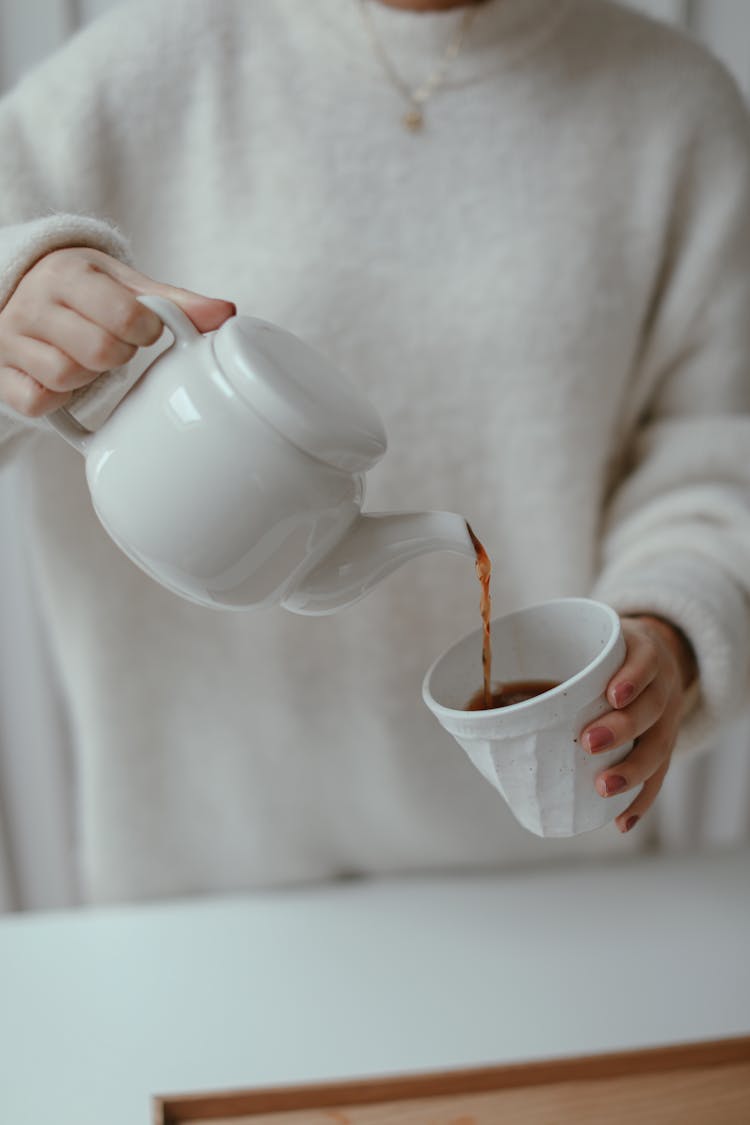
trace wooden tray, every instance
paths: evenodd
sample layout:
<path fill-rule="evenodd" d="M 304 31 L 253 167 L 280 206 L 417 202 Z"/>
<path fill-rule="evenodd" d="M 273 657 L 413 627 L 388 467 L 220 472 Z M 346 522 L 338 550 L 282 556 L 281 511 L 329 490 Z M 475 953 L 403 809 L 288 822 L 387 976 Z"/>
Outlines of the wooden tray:
<path fill-rule="evenodd" d="M 229 1120 L 236 1125 L 605 1125 L 709 1125 L 748 1125 L 750 1121 L 750 1041 L 750 1037 L 570 1059 L 449 1072 L 316 1085 L 155 1098 L 154 1125 L 218 1125 Z"/>

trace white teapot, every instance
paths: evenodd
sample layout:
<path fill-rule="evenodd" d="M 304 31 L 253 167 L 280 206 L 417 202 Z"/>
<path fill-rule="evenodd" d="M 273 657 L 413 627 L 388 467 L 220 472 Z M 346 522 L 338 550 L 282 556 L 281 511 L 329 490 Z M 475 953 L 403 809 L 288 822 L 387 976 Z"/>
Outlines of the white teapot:
<path fill-rule="evenodd" d="M 410 559 L 436 549 L 475 555 L 463 517 L 445 512 L 361 514 L 367 472 L 386 452 L 386 438 L 381 418 L 359 389 L 344 380 L 323 357 L 290 333 L 261 320 L 234 316 L 217 331 L 203 336 L 178 307 L 162 297 L 138 298 L 158 315 L 176 337 L 172 346 L 158 357 L 97 431 L 89 432 L 63 409 L 49 416 L 50 425 L 85 456 L 87 479 L 96 513 L 110 536 L 129 558 L 163 586 L 200 605 L 244 610 L 276 605 L 304 614 L 328 614 L 358 601 L 379 580 Z"/>

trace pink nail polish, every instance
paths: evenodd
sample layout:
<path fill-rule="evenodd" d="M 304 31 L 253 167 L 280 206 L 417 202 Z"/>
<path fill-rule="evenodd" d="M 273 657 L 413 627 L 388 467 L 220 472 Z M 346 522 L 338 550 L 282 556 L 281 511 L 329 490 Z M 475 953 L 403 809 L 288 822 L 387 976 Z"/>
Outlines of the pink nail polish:
<path fill-rule="evenodd" d="M 629 832 L 637 823 L 639 819 L 638 815 L 634 815 L 629 817 L 625 825 L 625 832 Z"/>
<path fill-rule="evenodd" d="M 627 788 L 627 783 L 626 779 L 618 775 L 602 778 L 604 793 L 607 796 L 611 796 Z"/>
<path fill-rule="evenodd" d="M 591 729 L 586 736 L 586 742 L 590 752 L 595 753 L 605 749 L 613 745 L 614 740 L 614 736 L 611 730 L 603 726 L 598 726 Z"/>
<path fill-rule="evenodd" d="M 623 708 L 635 697 L 635 686 L 630 682 L 624 682 L 617 685 L 613 692 L 614 705 L 618 708 Z"/>

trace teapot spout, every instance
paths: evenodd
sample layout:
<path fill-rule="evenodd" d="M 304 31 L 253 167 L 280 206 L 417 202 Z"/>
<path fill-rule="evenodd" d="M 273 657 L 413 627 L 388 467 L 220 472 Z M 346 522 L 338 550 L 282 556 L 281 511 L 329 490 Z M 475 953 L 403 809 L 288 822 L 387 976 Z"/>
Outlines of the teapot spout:
<path fill-rule="evenodd" d="M 465 519 L 457 514 L 445 512 L 419 513 L 376 513 L 359 516 L 345 537 L 301 582 L 284 600 L 284 607 L 294 612 L 309 615 L 329 614 L 354 604 L 366 595 L 372 587 L 407 561 L 429 552 L 443 550 L 463 554 L 475 559 L 475 551 Z"/>

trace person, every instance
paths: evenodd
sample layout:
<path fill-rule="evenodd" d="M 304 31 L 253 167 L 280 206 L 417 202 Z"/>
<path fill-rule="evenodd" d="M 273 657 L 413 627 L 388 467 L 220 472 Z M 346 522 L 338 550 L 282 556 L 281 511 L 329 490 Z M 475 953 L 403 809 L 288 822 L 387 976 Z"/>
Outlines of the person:
<path fill-rule="evenodd" d="M 25 457 L 27 530 L 39 594 L 75 737 L 80 859 L 86 898 L 96 901 L 295 883 L 355 874 L 464 870 L 643 849 L 649 823 L 623 838 L 653 804 L 674 753 L 698 752 L 742 703 L 748 680 L 750 316 L 750 150 L 747 112 L 721 64 L 686 37 L 631 11 L 595 0 L 316 0 L 149 0 L 125 5 L 92 25 L 15 87 L 0 108 L 0 385 L 3 451 Z M 219 327 L 236 309 L 279 323 L 321 350 L 371 397 L 385 418 L 390 450 L 369 481 L 371 508 L 451 509 L 467 515 L 495 562 L 495 613 L 556 596 L 593 595 L 622 615 L 629 655 L 607 690 L 611 711 L 582 735 L 588 752 L 637 739 L 627 759 L 598 778 L 601 793 L 632 789 L 634 800 L 612 828 L 564 841 L 540 840 L 525 832 L 421 705 L 421 676 L 438 653 L 476 625 L 477 584 L 465 558 L 433 554 L 401 570 L 354 608 L 326 618 L 214 612 L 174 597 L 140 572 L 110 541 L 93 514 L 80 458 L 44 426 L 44 416 L 65 403 L 92 429 L 145 368 L 163 326 L 134 298 L 144 292 L 170 296 L 203 332 Z"/>

